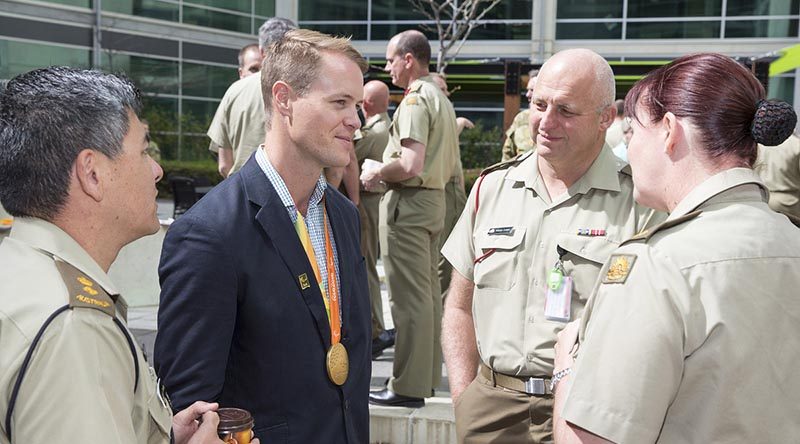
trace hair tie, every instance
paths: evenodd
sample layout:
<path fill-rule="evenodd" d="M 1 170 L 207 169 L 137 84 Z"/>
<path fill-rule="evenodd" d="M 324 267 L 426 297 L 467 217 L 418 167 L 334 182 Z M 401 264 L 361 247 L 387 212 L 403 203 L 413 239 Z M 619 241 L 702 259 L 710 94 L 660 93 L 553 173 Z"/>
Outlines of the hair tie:
<path fill-rule="evenodd" d="M 780 144 L 786 140 L 793 132 L 797 121 L 797 116 L 792 106 L 785 102 L 776 99 L 762 100 L 757 101 L 756 109 L 751 126 L 750 131 L 753 138 L 757 143 L 767 146 L 775 146 Z"/>

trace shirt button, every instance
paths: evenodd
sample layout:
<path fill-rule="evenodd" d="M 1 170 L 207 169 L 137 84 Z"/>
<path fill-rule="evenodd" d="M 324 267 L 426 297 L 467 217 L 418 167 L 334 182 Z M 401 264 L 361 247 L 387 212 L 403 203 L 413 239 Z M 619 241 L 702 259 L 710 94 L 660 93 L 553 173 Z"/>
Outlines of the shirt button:
<path fill-rule="evenodd" d="M 528 322 L 530 323 L 534 323 L 534 316 L 529 316 L 528 318 Z"/>
<path fill-rule="evenodd" d="M 534 360 L 534 355 L 532 353 L 528 353 L 530 354 L 527 354 L 527 361 L 529 362 L 533 362 Z"/>
<path fill-rule="evenodd" d="M 539 244 L 539 248 L 542 249 L 544 249 L 544 242 L 540 242 Z"/>
<path fill-rule="evenodd" d="M 535 287 L 538 287 L 539 285 L 538 279 L 534 279 L 533 283 Z"/>

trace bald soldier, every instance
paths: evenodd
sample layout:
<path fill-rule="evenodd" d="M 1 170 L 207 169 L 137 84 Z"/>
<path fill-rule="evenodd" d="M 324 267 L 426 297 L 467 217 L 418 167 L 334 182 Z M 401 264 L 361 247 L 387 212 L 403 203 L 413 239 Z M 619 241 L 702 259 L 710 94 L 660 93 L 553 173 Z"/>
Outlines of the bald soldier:
<path fill-rule="evenodd" d="M 210 141 L 209 150 L 218 154 L 218 171 L 224 179 L 240 169 L 263 141 L 266 133 L 265 126 L 264 104 L 261 92 L 261 75 L 251 75 L 241 79 L 230 86 L 223 97 L 207 132 Z M 262 59 L 272 43 L 282 38 L 285 33 L 297 27 L 292 21 L 279 17 L 273 17 L 264 22 L 259 29 L 259 47 Z"/>
<path fill-rule="evenodd" d="M 543 65 L 532 95 L 530 125 L 538 149 L 487 169 L 475 184 L 463 213 L 442 251 L 455 269 L 444 313 L 442 341 L 455 411 L 458 442 L 490 442 L 539 443 L 552 441 L 552 397 L 548 388 L 553 369 L 553 347 L 558 333 L 570 319 L 578 318 L 604 261 L 621 242 L 634 234 L 645 224 L 644 212 L 633 204 L 633 186 L 629 168 L 604 145 L 605 132 L 614 119 L 615 82 L 611 68 L 601 56 L 583 48 L 558 53 Z"/>
<path fill-rule="evenodd" d="M 530 115 L 529 102 L 524 107 L 515 117 L 504 135 L 506 136 L 502 150 L 502 156 L 501 161 L 505 162 L 513 158 L 522 153 L 535 149 L 535 142 L 531 136 L 529 125 Z M 526 99 L 530 102 L 539 70 L 532 70 L 528 73 L 529 78 L 526 88 Z"/>
<path fill-rule="evenodd" d="M 379 251 L 378 220 L 380 199 L 385 191 L 385 187 L 377 187 L 372 191 L 368 191 L 362 187 L 360 194 L 360 202 L 358 206 L 361 222 L 361 249 L 366 263 L 372 313 L 372 353 L 373 359 L 382 353 L 383 349 L 393 344 L 389 333 L 385 332 L 380 284 L 376 266 Z M 383 153 L 388 143 L 391 120 L 388 115 L 389 88 L 381 81 L 373 80 L 364 84 L 364 97 L 362 107 L 365 123 L 355 134 L 355 153 L 358 165 L 362 165 L 366 159 L 376 162 L 382 162 Z"/>
<path fill-rule="evenodd" d="M 389 42 L 386 53 L 387 63 L 385 69 L 396 86 L 407 89 L 407 93 L 395 112 L 388 145 L 383 157 L 384 165 L 379 169 L 365 172 L 361 179 L 369 191 L 383 180 L 389 188 L 380 203 L 380 245 L 396 333 L 395 356 L 392 375 L 385 390 L 370 393 L 370 403 L 390 406 L 421 407 L 440 381 L 442 360 L 440 342 L 442 304 L 437 271 L 439 238 L 445 217 L 444 187 L 450 178 L 458 149 L 455 113 L 451 103 L 432 81 L 429 71 L 430 46 L 426 37 L 418 31 L 406 31 L 393 37 Z"/>
<path fill-rule="evenodd" d="M 800 137 L 796 131 L 783 144 L 773 147 L 758 146 L 758 159 L 756 165 L 756 170 L 763 179 L 769 190 L 769 206 L 774 210 L 789 215 L 800 218 Z"/>

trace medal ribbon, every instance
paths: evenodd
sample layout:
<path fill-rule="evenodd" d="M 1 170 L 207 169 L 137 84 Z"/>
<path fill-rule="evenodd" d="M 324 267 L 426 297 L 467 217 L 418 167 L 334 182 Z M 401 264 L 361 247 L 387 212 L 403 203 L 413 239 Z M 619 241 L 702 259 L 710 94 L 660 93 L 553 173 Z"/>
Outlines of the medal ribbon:
<path fill-rule="evenodd" d="M 335 266 L 333 249 L 328 225 L 327 212 L 324 206 L 324 199 L 323 201 L 323 221 L 325 237 L 326 261 L 326 267 L 328 278 L 327 292 L 324 287 L 321 274 L 312 243 L 303 216 L 297 211 L 297 218 L 295 222 L 295 228 L 299 238 L 314 272 L 317 281 L 319 285 L 327 315 L 331 326 L 331 344 L 339 343 L 341 338 L 341 326 L 339 292 L 338 283 Z"/>

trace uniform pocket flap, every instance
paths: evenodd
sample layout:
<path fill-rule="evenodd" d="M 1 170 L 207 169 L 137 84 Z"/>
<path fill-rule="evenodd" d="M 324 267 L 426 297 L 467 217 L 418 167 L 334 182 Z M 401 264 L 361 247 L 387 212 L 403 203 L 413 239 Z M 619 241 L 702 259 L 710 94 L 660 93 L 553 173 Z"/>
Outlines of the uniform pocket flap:
<path fill-rule="evenodd" d="M 517 248 L 523 242 L 526 229 L 525 227 L 503 226 L 505 227 L 499 227 L 485 228 L 477 231 L 476 236 L 476 246 L 482 250 L 494 249 L 503 250 L 509 250 Z"/>
<path fill-rule="evenodd" d="M 559 234 L 556 239 L 559 246 L 568 252 L 585 259 L 602 265 L 619 246 L 619 244 L 609 240 L 605 237 L 591 237 L 579 236 L 571 234 Z"/>

